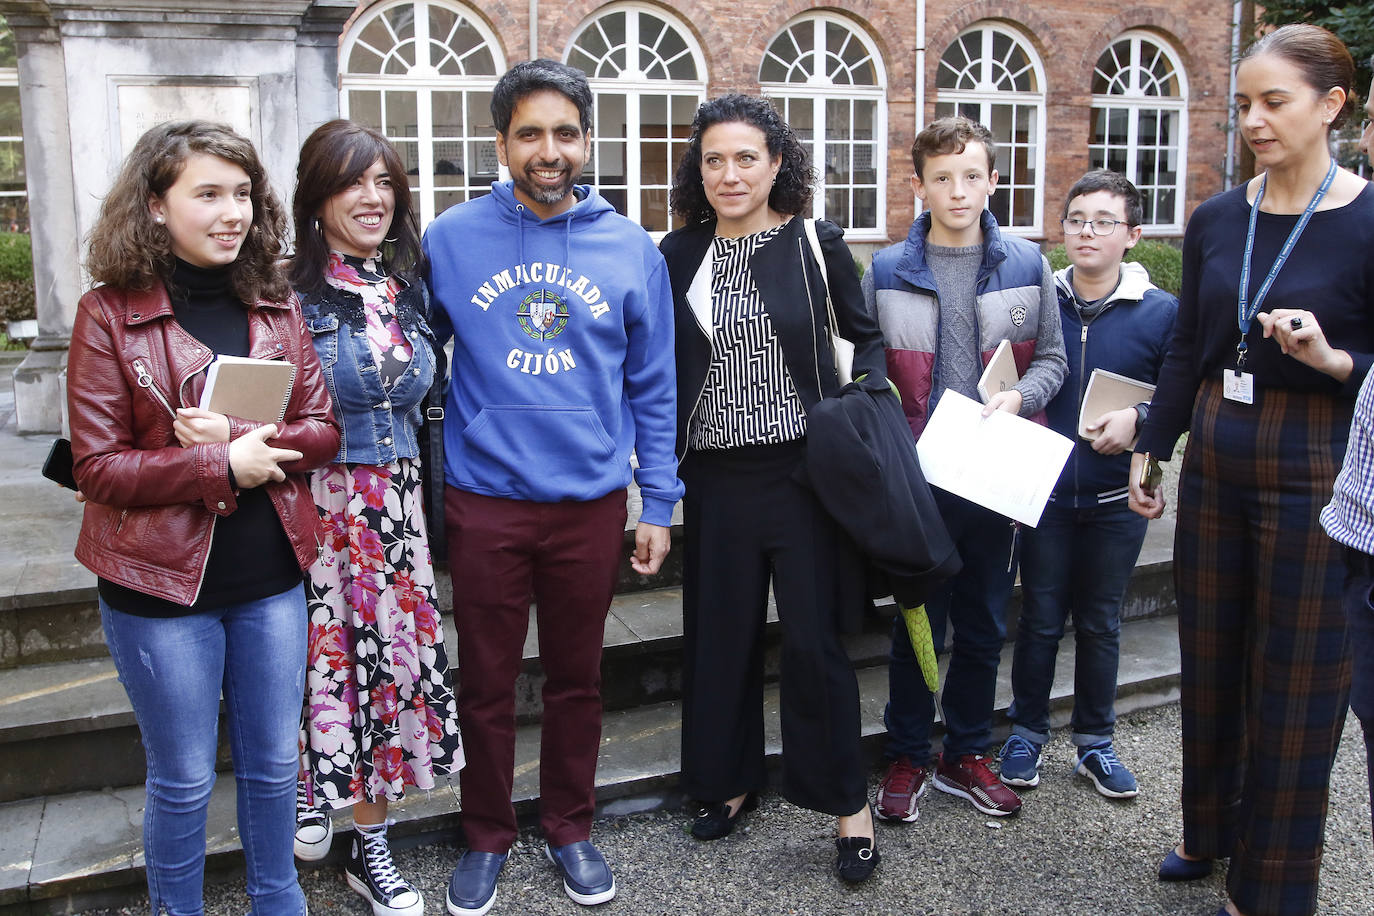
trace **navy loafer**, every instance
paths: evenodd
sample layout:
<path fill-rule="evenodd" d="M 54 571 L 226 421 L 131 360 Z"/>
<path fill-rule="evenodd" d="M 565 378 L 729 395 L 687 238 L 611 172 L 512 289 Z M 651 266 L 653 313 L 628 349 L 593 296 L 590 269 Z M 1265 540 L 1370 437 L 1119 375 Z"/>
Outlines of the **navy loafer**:
<path fill-rule="evenodd" d="M 508 853 L 501 854 L 468 850 L 461 858 L 450 879 L 447 892 L 446 903 L 448 912 L 454 916 L 482 916 L 490 910 L 495 900 L 497 879 L 508 858 Z"/>
<path fill-rule="evenodd" d="M 1158 871 L 1158 877 L 1165 881 L 1188 881 L 1202 879 L 1211 874 L 1213 870 L 1213 861 L 1209 859 L 1205 860 L 1194 860 L 1186 859 L 1178 855 L 1176 851 L 1171 849 L 1160 865 Z"/>
<path fill-rule="evenodd" d="M 580 841 L 557 847 L 546 845 L 546 857 L 556 865 L 562 875 L 564 890 L 571 899 L 580 905 L 593 905 L 607 902 L 615 896 L 616 890 L 614 879 L 609 867 L 599 850 L 589 841 Z"/>

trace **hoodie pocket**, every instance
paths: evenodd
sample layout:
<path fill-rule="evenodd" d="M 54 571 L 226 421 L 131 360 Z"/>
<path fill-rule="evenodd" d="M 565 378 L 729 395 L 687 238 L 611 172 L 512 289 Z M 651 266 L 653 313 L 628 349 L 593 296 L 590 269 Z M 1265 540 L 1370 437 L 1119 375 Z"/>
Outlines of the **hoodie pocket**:
<path fill-rule="evenodd" d="M 565 490 L 570 495 L 578 490 L 578 484 L 586 484 L 604 477 L 610 472 L 616 449 L 595 411 L 585 407 L 522 406 L 490 406 L 483 408 L 463 433 L 469 461 L 467 471 L 477 482 L 503 489 L 534 494 L 546 494 L 555 490 Z"/>

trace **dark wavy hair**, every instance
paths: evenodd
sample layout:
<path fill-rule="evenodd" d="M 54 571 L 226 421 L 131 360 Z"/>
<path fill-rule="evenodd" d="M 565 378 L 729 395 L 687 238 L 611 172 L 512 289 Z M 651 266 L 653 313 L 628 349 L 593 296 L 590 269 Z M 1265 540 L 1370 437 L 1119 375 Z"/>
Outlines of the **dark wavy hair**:
<path fill-rule="evenodd" d="M 155 223 L 149 208 L 149 198 L 164 196 L 181 174 L 188 159 L 195 154 L 210 155 L 242 168 L 251 181 L 252 221 L 230 273 L 231 288 L 241 301 L 250 304 L 259 299 L 283 301 L 292 293 L 279 264 L 285 248 L 286 219 L 283 209 L 270 187 L 266 172 L 252 144 L 226 125 L 199 120 L 166 122 L 145 132 L 128 155 L 103 204 L 88 238 L 87 270 L 95 281 L 121 289 L 147 290 L 170 279 L 174 263 L 170 235 L 165 225 Z"/>
<path fill-rule="evenodd" d="M 291 285 L 301 292 L 315 291 L 324 284 L 329 251 L 318 216 L 329 199 L 350 186 L 380 158 L 391 178 L 394 195 L 394 208 L 388 236 L 381 246 L 382 259 L 389 271 L 413 284 L 423 271 L 419 226 L 403 163 L 394 147 L 378 130 L 344 119 L 336 119 L 321 125 L 307 138 L 300 152 L 292 211 L 296 234 L 296 250 L 289 269 Z"/>
<path fill-rule="evenodd" d="M 584 134 L 591 133 L 593 97 L 585 72 L 571 66 L 545 58 L 516 63 L 499 79 L 493 90 L 490 106 L 494 127 L 499 134 L 506 136 L 515 108 L 526 97 L 539 91 L 554 91 L 566 97 L 578 110 L 581 127 Z"/>
<path fill-rule="evenodd" d="M 769 207 L 781 214 L 794 215 L 807 211 L 811 206 L 815 176 L 806 150 L 769 100 L 740 94 L 732 94 L 702 103 L 692 123 L 687 147 L 677 167 L 669 196 L 670 208 L 689 225 L 710 220 L 716 215 L 706 196 L 701 172 L 702 136 L 708 128 L 716 124 L 737 122 L 749 124 L 762 130 L 770 158 L 782 161 L 767 202 Z"/>

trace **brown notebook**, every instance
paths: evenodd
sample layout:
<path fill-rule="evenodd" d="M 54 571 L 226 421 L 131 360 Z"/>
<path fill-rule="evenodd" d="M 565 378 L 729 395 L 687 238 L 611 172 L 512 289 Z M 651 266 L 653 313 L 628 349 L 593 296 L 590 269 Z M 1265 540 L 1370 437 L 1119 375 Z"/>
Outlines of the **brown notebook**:
<path fill-rule="evenodd" d="M 202 409 L 260 423 L 279 423 L 284 417 L 297 370 L 293 364 L 283 361 L 221 355 L 209 367 L 207 380 L 199 403 Z"/>
<path fill-rule="evenodd" d="M 1088 431 L 1087 426 L 1106 413 L 1151 401 L 1155 389 L 1153 385 L 1102 369 L 1098 368 L 1091 373 L 1084 395 L 1078 425 L 1078 435 L 1088 441 L 1093 441 L 1100 435 L 1100 431 Z"/>
<path fill-rule="evenodd" d="M 977 384 L 978 393 L 983 403 L 987 403 L 994 394 L 1011 389 L 1020 379 L 1009 339 L 1003 339 L 994 352 Z"/>

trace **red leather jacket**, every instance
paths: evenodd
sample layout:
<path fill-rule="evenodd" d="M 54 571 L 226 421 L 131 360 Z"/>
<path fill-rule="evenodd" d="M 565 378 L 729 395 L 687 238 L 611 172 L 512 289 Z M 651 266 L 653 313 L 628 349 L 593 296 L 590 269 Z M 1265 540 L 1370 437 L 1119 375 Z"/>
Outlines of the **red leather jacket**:
<path fill-rule="evenodd" d="M 172 410 L 197 404 L 213 354 L 173 319 L 172 307 L 163 286 L 144 292 L 100 287 L 85 294 L 79 302 L 68 360 L 67 389 L 76 479 L 87 499 L 75 557 L 98 576 L 144 593 L 187 605 L 193 603 L 200 589 L 217 515 L 228 515 L 237 509 L 236 492 L 229 484 L 229 442 L 181 447 L 174 436 Z M 250 357 L 286 359 L 298 368 L 280 435 L 269 444 L 302 452 L 303 460 L 284 466 L 286 481 L 265 484 L 303 570 L 316 560 L 318 517 L 304 473 L 330 461 L 338 450 L 340 436 L 317 356 L 293 299 L 286 303 L 259 301 L 249 312 Z M 231 440 L 259 425 L 231 418 Z"/>

